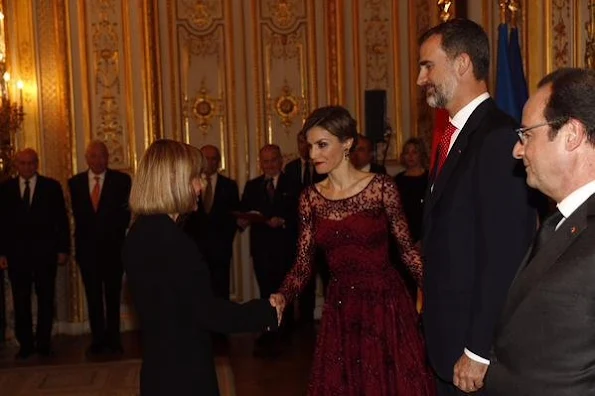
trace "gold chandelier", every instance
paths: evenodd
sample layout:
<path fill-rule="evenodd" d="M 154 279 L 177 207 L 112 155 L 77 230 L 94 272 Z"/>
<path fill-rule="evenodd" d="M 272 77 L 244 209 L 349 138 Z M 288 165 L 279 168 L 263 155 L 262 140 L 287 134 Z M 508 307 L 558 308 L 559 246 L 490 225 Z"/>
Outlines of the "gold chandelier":
<path fill-rule="evenodd" d="M 0 8 L 0 111 L 0 180 L 6 178 L 11 173 L 11 159 L 14 153 L 16 133 L 20 130 L 25 114 L 23 110 L 23 89 L 24 85 L 22 81 L 18 80 L 15 86 L 18 94 L 18 102 L 11 100 L 11 77 L 7 66 L 8 61 L 6 53 L 6 42 L 4 18 L 4 14 Z"/>

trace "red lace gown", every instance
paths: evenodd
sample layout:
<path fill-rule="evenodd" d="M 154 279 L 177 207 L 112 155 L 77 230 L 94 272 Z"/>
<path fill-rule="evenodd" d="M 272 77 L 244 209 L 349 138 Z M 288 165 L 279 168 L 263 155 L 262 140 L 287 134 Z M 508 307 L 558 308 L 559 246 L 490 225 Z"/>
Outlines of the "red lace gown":
<path fill-rule="evenodd" d="M 398 271 L 389 262 L 389 232 L 399 244 L 403 260 L 419 283 L 422 276 L 422 259 L 412 243 L 396 185 L 390 177 L 376 174 L 363 191 L 346 199 L 330 200 L 321 195 L 314 185 L 305 190 L 300 199 L 300 236 L 298 244 L 298 256 L 295 264 L 283 283 L 280 291 L 289 302 L 296 298 L 311 276 L 314 249 L 317 245 L 324 250 L 332 276 L 327 292 L 307 395 L 342 396 L 425 396 L 434 394 L 434 381 L 427 366 L 425 350 L 419 327 L 418 315 L 413 302 Z"/>

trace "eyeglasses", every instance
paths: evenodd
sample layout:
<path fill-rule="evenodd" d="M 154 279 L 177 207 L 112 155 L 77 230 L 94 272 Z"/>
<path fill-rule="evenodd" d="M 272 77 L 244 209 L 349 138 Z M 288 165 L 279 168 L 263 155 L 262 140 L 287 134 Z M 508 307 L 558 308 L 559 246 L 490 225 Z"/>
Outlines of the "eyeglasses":
<path fill-rule="evenodd" d="M 552 121 L 539 124 L 526 127 L 523 127 L 515 129 L 516 134 L 518 135 L 519 141 L 522 145 L 526 144 L 528 138 L 526 135 L 527 132 L 534 129 L 544 126 L 548 126 L 559 123 L 560 120 L 557 119 Z"/>

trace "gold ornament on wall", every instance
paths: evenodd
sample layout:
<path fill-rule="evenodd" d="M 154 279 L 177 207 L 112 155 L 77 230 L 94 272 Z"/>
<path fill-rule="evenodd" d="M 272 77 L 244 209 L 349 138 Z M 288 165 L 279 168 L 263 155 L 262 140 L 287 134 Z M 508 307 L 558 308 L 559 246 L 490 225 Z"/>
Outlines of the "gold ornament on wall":
<path fill-rule="evenodd" d="M 214 19 L 220 12 L 220 1 L 206 0 L 183 0 L 181 9 L 188 18 L 188 20 L 193 26 L 195 28 L 199 30 L 208 30 L 214 21 Z"/>
<path fill-rule="evenodd" d="M 305 108 L 304 104 L 305 102 L 303 98 L 296 98 L 292 93 L 291 86 L 290 88 L 286 80 L 281 89 L 281 95 L 275 99 L 274 104 L 276 112 L 285 128 L 288 128 L 292 125 L 295 118 L 298 114 L 301 108 Z"/>
<path fill-rule="evenodd" d="M 206 87 L 203 79 L 198 94 L 193 98 L 185 98 L 184 103 L 184 117 L 189 118 L 193 118 L 202 134 L 206 136 L 212 127 L 214 119 L 223 116 L 223 101 L 219 98 L 209 95 L 209 91 Z"/>
<path fill-rule="evenodd" d="M 440 13 L 439 14 L 440 21 L 443 22 L 450 20 L 454 15 L 453 9 L 452 9 L 454 5 L 454 1 L 444 0 L 438 0 L 437 4 L 439 8 Z"/>
<path fill-rule="evenodd" d="M 269 8 L 271 12 L 273 24 L 277 27 L 281 29 L 286 29 L 292 26 L 295 22 L 297 17 L 295 10 L 296 6 L 293 1 L 289 0 L 269 0 Z"/>

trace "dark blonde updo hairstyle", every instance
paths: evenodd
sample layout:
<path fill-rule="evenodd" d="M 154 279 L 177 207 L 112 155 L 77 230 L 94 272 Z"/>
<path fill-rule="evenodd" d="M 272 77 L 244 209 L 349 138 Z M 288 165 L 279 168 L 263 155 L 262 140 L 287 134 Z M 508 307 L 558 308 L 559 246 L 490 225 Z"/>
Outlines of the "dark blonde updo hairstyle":
<path fill-rule="evenodd" d="M 308 131 L 314 127 L 319 127 L 324 129 L 339 139 L 342 143 L 350 139 L 354 139 L 350 148 L 350 152 L 354 151 L 357 144 L 358 135 L 357 130 L 357 122 L 351 115 L 347 109 L 341 106 L 326 106 L 315 109 L 308 117 L 304 123 L 301 133 L 307 136 Z"/>

